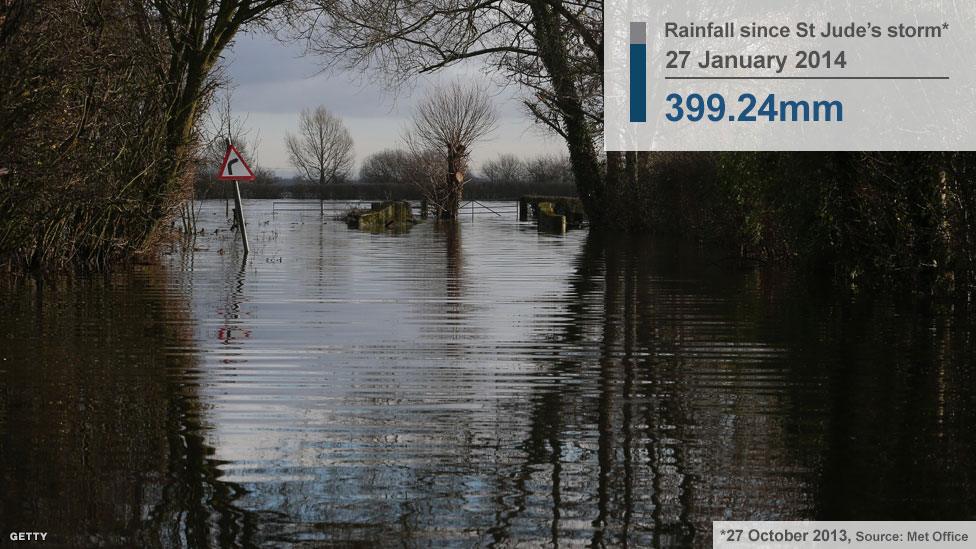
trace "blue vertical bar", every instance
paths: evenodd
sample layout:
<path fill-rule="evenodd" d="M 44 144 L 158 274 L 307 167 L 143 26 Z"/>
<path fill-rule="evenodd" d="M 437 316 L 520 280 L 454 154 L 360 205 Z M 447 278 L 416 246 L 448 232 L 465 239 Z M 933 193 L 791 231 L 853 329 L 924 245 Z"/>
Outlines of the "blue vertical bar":
<path fill-rule="evenodd" d="M 641 123 L 647 121 L 647 56 L 646 33 L 646 23 L 633 21 L 630 25 L 630 123 Z"/>
<path fill-rule="evenodd" d="M 647 77 L 646 72 L 646 44 L 630 44 L 630 122 L 647 122 L 646 105 L 646 98 L 647 88 L 646 81 Z"/>

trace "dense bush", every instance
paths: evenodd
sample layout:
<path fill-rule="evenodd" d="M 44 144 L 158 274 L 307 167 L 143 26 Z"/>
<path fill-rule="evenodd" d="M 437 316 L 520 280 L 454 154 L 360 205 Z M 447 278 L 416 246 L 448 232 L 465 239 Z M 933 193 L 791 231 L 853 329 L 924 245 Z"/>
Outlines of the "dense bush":
<path fill-rule="evenodd" d="M 654 154 L 644 157 L 636 184 L 616 193 L 621 226 L 633 230 L 652 230 L 720 245 L 741 257 L 792 262 L 806 271 L 826 272 L 856 286 L 891 284 L 926 291 L 949 291 L 968 296 L 972 289 L 976 242 L 972 217 L 976 203 L 976 156 L 962 153 L 745 153 L 701 154 Z"/>
<path fill-rule="evenodd" d="M 82 265 L 99 267 L 151 251 L 192 187 L 192 160 L 199 145 L 198 123 L 217 84 L 221 55 L 238 31 L 250 25 L 263 24 L 270 12 L 282 3 L 276 0 L 85 0 L 0 0 L 0 267 L 53 268 Z"/>
<path fill-rule="evenodd" d="M 159 100 L 162 77 L 148 47 L 132 47 L 133 35 L 143 35 L 132 20 L 124 16 L 112 1 L 74 3 L 45 1 L 20 3 L 23 11 L 16 22 L 0 20 L 7 28 L 0 54 L 0 73 L 4 82 L 0 90 L 0 167 L 8 171 L 0 177 L 0 264 L 34 266 L 62 265 L 72 262 L 99 264 L 146 245 L 153 234 L 160 204 L 175 204 L 173 197 L 149 195 L 159 189 L 144 184 L 144 173 L 160 168 L 152 165 L 153 159 L 164 158 L 166 111 Z"/>

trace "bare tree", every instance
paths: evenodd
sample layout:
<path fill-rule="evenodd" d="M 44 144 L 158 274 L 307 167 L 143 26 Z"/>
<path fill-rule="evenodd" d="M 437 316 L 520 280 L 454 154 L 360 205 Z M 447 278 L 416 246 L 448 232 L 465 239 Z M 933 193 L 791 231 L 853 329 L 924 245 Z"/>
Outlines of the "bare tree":
<path fill-rule="evenodd" d="M 209 176 L 215 173 L 222 161 L 226 151 L 226 141 L 228 137 L 239 153 L 247 160 L 252 169 L 258 164 L 256 155 L 260 142 L 260 134 L 249 127 L 247 116 L 235 115 L 233 108 L 233 93 L 229 87 L 224 87 L 221 92 L 215 96 L 206 115 L 202 117 L 197 126 L 197 138 L 198 176 Z"/>
<path fill-rule="evenodd" d="M 527 173 L 525 162 L 513 155 L 509 154 L 502 154 L 495 159 L 484 162 L 481 170 L 485 178 L 491 183 L 520 183 L 525 181 Z"/>
<path fill-rule="evenodd" d="M 291 163 L 305 179 L 318 184 L 324 193 L 324 185 L 333 183 L 346 177 L 353 167 L 353 141 L 342 120 L 328 111 L 325 107 L 320 106 L 312 110 L 304 110 L 300 113 L 298 135 L 287 134 L 285 140 Z"/>
<path fill-rule="evenodd" d="M 425 157 L 433 151 L 439 152 L 443 159 L 440 183 L 434 185 L 427 197 L 440 218 L 456 219 L 461 200 L 470 151 L 474 143 L 488 135 L 495 128 L 497 116 L 490 99 L 484 91 L 474 86 L 456 82 L 437 88 L 419 104 L 414 114 L 412 124 L 404 139 L 415 156 Z"/>
<path fill-rule="evenodd" d="M 552 183 L 556 182 L 565 183 L 571 183 L 573 179 L 572 167 L 568 158 L 557 156 L 541 155 L 525 161 L 524 166 L 527 177 L 532 183 Z"/>
<path fill-rule="evenodd" d="M 370 155 L 363 161 L 360 171 L 360 181 L 366 183 L 402 183 L 406 181 L 407 175 L 407 165 L 410 161 L 410 156 L 408 152 L 400 149 L 386 149 Z"/>

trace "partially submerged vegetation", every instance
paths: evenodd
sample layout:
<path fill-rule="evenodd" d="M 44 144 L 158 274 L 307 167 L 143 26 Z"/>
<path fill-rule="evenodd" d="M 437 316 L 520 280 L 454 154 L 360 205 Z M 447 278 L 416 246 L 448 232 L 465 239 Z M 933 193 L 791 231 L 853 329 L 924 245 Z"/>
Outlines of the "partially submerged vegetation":
<path fill-rule="evenodd" d="M 411 178 L 420 189 L 428 206 L 436 218 L 453 220 L 457 219 L 465 184 L 468 180 L 468 164 L 473 145 L 493 131 L 497 120 L 497 115 L 488 94 L 476 85 L 457 81 L 449 85 L 437 88 L 417 106 L 410 128 L 403 137 L 408 153 L 413 160 L 410 164 L 420 168 L 420 173 Z"/>
<path fill-rule="evenodd" d="M 215 74 L 222 52 L 242 27 L 260 20 L 283 0 L 192 0 L 181 2 L 165 0 L 6 0 L 0 3 L 0 129 L 0 162 L 7 173 L 0 177 L 0 265 L 21 268 L 56 268 L 78 265 L 99 267 L 153 250 L 191 187 L 198 120 L 216 84 Z"/>

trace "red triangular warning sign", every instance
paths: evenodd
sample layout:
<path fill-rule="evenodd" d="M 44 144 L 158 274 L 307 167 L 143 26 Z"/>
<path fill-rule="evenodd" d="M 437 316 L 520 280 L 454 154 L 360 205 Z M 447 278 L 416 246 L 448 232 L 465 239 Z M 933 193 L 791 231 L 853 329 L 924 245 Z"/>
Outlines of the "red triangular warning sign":
<path fill-rule="evenodd" d="M 256 177 L 243 158 L 233 145 L 228 145 L 220 170 L 217 176 L 217 180 L 254 181 Z"/>

